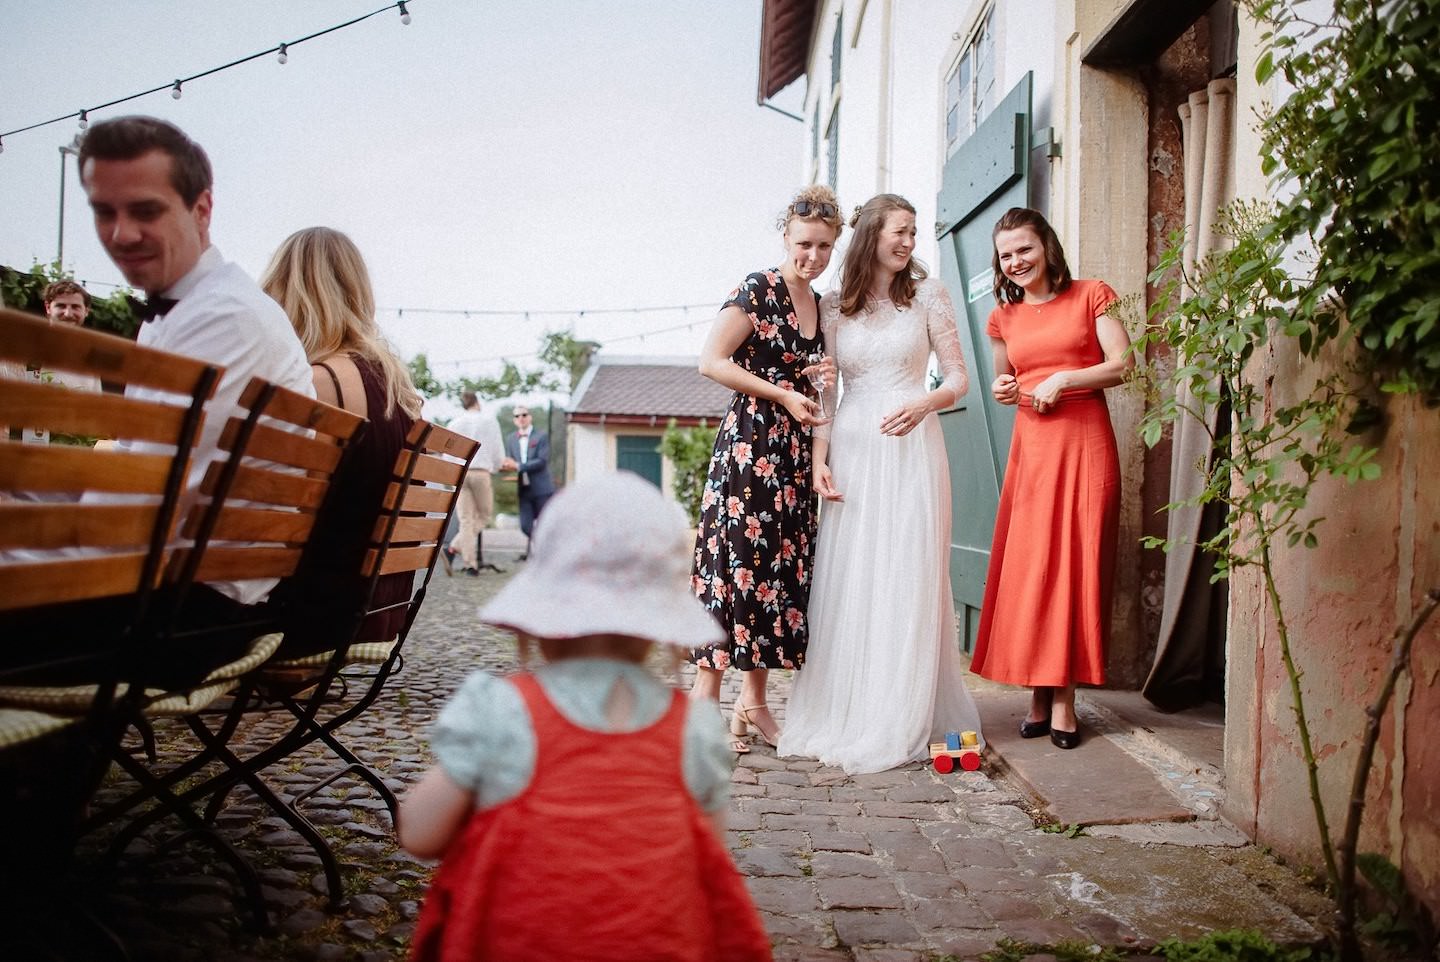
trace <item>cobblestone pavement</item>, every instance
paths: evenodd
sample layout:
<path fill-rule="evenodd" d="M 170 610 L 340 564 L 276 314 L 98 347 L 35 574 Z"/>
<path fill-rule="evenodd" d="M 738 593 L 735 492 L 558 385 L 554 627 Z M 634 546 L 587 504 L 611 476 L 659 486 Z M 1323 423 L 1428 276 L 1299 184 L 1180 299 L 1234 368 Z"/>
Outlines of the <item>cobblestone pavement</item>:
<path fill-rule="evenodd" d="M 1229 919 L 1262 891 L 1275 906 L 1269 925 L 1272 938 L 1312 941 L 1319 898 L 1259 851 L 1247 846 L 1157 845 L 1117 838 L 1047 832 L 1037 827 L 1020 793 L 985 771 L 939 776 L 922 765 L 856 778 L 807 760 L 782 760 L 759 741 L 735 768 L 729 844 L 760 906 L 779 959 L 890 962 L 976 957 L 1004 937 L 1044 944 L 1073 938 L 1123 947 L 1175 934 L 1190 937 Z M 161 855 L 145 854 L 174 827 L 165 823 L 130 849 L 116 878 L 95 882 L 95 913 L 124 938 L 134 959 L 239 962 L 258 959 L 403 960 L 432 867 L 397 850 L 384 804 L 364 786 L 343 780 L 313 799 L 307 810 L 344 862 L 346 903 L 338 912 L 327 912 L 324 877 L 307 844 L 249 794 L 238 790 L 218 821 L 224 833 L 262 872 L 275 931 L 255 934 L 230 874 L 207 847 L 192 844 Z M 479 627 L 473 613 L 510 575 L 447 578 L 439 572 L 407 645 L 404 669 L 366 717 L 344 730 L 342 739 L 400 790 L 430 764 L 425 736 L 438 710 L 469 670 L 514 668 L 514 646 L 505 635 Z M 298 790 L 338 764 L 316 751 L 270 770 L 269 781 L 281 792 Z M 177 724 L 157 731 L 164 756 L 177 757 L 190 738 Z M 789 679 L 775 671 L 772 704 L 783 706 Z M 241 732 L 241 742 L 262 737 L 268 723 Z M 104 790 L 110 796 L 126 787 L 117 775 Z M 725 701 L 733 700 L 737 680 L 728 678 Z M 84 858 L 90 860 L 101 838 L 89 841 Z"/>

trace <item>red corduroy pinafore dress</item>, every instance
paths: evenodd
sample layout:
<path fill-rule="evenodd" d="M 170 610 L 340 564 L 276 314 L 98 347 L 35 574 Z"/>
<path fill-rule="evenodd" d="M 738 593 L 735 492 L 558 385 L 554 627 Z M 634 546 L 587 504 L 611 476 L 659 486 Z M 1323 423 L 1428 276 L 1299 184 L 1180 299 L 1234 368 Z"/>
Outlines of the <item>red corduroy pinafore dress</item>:
<path fill-rule="evenodd" d="M 653 725 L 632 733 L 597 733 L 572 724 L 554 708 L 533 676 L 521 675 L 512 679 L 527 706 L 537 738 L 537 766 L 530 785 L 515 799 L 475 814 L 445 856 L 424 904 L 412 947 L 415 962 L 453 962 L 538 960 L 587 962 L 660 960 L 724 962 L 772 959 L 769 941 L 743 880 L 684 783 L 681 758 L 686 701 L 678 691 L 665 715 Z"/>

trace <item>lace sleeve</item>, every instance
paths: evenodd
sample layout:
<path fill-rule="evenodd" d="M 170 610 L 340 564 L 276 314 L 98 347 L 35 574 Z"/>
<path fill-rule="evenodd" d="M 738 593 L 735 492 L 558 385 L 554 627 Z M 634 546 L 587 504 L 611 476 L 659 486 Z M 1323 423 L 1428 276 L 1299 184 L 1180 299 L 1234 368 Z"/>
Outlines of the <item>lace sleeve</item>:
<path fill-rule="evenodd" d="M 952 397 L 946 406 L 953 406 L 968 390 L 969 383 L 965 359 L 959 340 L 954 309 L 946 288 L 937 281 L 931 281 L 928 294 L 927 329 L 931 346 L 938 360 L 943 378 L 940 387 L 952 392 Z"/>
<path fill-rule="evenodd" d="M 832 405 L 838 404 L 839 370 L 840 361 L 837 352 L 837 330 L 840 319 L 838 292 L 831 292 L 822 296 L 819 308 L 818 322 L 824 351 L 836 364 L 836 383 L 828 387 Z M 827 422 L 812 428 L 812 437 L 829 441 L 831 424 Z"/>

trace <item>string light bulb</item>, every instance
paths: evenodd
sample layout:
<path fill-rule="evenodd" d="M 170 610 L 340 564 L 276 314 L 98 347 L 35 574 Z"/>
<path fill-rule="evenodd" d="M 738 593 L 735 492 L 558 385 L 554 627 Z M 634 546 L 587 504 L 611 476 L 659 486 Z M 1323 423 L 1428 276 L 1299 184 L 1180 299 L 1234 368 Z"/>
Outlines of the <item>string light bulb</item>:
<path fill-rule="evenodd" d="M 399 0 L 397 5 L 401 15 L 400 19 L 403 25 L 409 25 L 412 19 L 410 14 L 408 11 L 405 0 Z"/>
<path fill-rule="evenodd" d="M 182 84 L 180 80 L 176 78 L 171 91 L 171 95 L 173 99 L 178 100 L 182 98 Z"/>
<path fill-rule="evenodd" d="M 280 43 L 278 48 L 277 57 L 278 62 L 283 65 L 288 62 L 288 49 L 286 43 Z"/>
<path fill-rule="evenodd" d="M 81 131 L 88 129 L 88 114 L 87 110 L 83 109 L 79 111 L 78 126 Z"/>

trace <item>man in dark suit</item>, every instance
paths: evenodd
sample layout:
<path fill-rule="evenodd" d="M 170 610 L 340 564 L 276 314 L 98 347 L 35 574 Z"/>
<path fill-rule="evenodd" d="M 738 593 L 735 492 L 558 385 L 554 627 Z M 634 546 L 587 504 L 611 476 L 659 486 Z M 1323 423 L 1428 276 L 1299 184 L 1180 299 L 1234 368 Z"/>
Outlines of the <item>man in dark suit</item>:
<path fill-rule="evenodd" d="M 554 494 L 554 484 L 548 468 L 549 450 L 549 439 L 546 433 L 532 427 L 532 417 L 528 406 L 520 405 L 515 408 L 512 414 L 517 430 L 505 438 L 506 459 L 502 464 L 502 470 L 518 471 L 518 498 L 521 529 L 529 538 L 535 521 L 539 516 L 546 502 Z"/>

